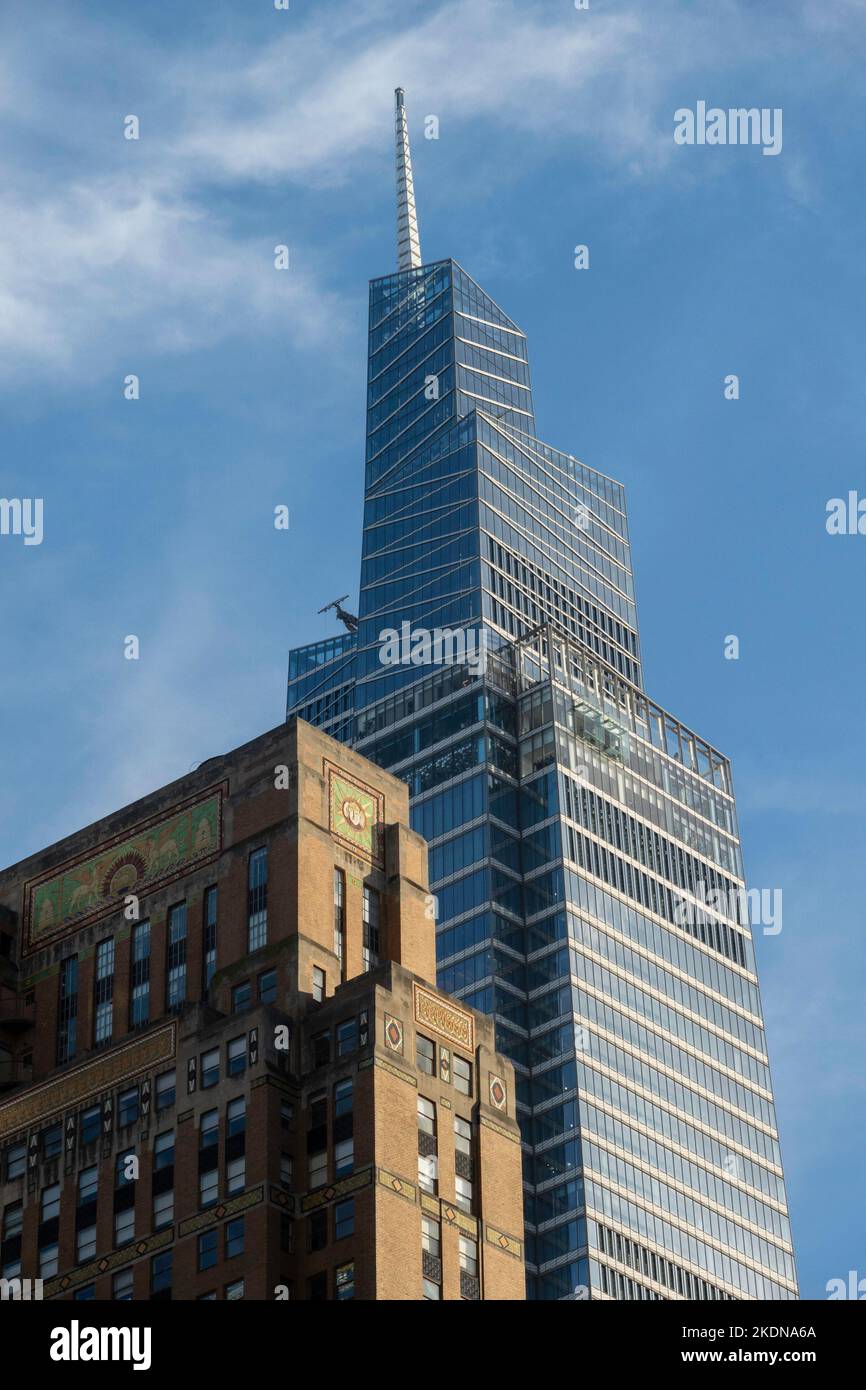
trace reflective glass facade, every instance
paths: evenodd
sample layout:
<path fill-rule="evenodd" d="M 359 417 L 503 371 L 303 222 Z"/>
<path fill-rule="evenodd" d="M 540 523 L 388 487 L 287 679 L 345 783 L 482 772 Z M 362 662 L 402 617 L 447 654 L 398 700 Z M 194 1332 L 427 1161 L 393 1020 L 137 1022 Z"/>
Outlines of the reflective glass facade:
<path fill-rule="evenodd" d="M 623 487 L 539 440 L 536 434 L 525 336 L 455 262 L 442 261 L 375 280 L 370 289 L 366 486 L 358 633 L 292 652 L 288 710 L 322 726 L 408 782 L 414 826 L 429 840 L 442 987 L 495 1017 L 498 1045 L 516 1064 L 523 1131 L 527 1252 L 531 1298 L 797 1298 L 797 1288 L 729 765 L 722 755 L 650 700 L 643 687 Z M 383 661 L 383 631 L 484 630 L 491 651 L 486 666 Z"/>

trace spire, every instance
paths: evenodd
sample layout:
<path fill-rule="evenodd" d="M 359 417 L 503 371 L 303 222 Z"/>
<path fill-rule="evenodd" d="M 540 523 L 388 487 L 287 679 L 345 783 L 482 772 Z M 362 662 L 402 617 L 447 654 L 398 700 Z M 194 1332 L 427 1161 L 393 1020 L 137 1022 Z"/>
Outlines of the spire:
<path fill-rule="evenodd" d="M 396 101 L 395 122 L 396 162 L 398 272 L 418 267 L 422 264 L 419 233 L 415 201 L 412 168 L 403 89 L 398 87 L 395 92 Z"/>

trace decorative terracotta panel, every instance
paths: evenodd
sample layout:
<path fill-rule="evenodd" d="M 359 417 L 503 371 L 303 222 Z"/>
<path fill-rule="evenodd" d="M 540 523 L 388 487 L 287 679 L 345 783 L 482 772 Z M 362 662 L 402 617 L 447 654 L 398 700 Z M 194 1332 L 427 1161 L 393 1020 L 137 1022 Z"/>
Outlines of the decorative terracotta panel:
<path fill-rule="evenodd" d="M 382 842 L 382 828 L 384 816 L 384 795 L 328 761 L 323 759 L 324 772 L 328 782 L 329 826 L 332 835 L 345 847 L 379 867 L 383 865 Z"/>
<path fill-rule="evenodd" d="M 471 1014 L 414 983 L 414 1005 L 416 1021 L 429 1027 L 467 1051 L 475 1051 L 474 1019 Z"/>

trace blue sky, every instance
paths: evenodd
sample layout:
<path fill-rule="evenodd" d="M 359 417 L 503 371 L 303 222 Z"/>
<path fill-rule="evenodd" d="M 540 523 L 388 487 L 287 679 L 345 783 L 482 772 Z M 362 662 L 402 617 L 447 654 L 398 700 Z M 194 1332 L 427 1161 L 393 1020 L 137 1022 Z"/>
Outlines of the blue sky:
<path fill-rule="evenodd" d="M 424 259 L 453 255 L 528 333 L 539 434 L 627 485 L 646 682 L 652 696 L 733 758 L 749 883 L 784 890 L 783 932 L 756 941 L 803 1294 L 822 1298 L 827 1279 L 866 1272 L 863 1207 L 864 1089 L 864 576 L 866 537 L 826 534 L 826 501 L 866 487 L 863 432 L 864 0 L 693 3 L 596 0 L 582 13 L 568 0 L 452 0 L 448 3 L 258 3 L 7 3 L 0 18 L 0 496 L 44 498 L 44 543 L 0 536 L 0 768 L 0 861 L 6 865 L 281 721 L 288 647 L 340 629 L 316 610 L 340 592 L 357 593 L 362 493 L 366 280 L 394 268 L 392 88 L 406 87 Z M 674 111 L 697 104 L 783 108 L 783 150 L 674 145 Z M 291 270 L 273 270 L 275 244 L 290 246 Z M 141 400 L 123 399 L 126 374 L 140 375 Z M 590 270 L 573 269 L 575 244 L 590 246 Z M 290 507 L 291 530 L 274 531 L 273 508 Z M 139 115 L 140 140 L 123 140 L 125 115 Z M 125 635 L 140 637 L 140 661 L 123 659 Z M 740 376 L 740 400 L 723 399 L 726 374 Z M 740 660 L 723 659 L 726 635 L 740 637 Z M 423 139 L 426 115 L 439 116 L 439 140 Z"/>

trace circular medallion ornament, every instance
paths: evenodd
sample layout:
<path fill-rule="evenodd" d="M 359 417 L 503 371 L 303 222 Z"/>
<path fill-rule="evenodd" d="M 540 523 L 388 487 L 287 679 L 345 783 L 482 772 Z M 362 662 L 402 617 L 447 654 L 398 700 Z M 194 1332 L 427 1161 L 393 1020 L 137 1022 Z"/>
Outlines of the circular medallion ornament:
<path fill-rule="evenodd" d="M 355 830 L 362 831 L 366 829 L 367 823 L 367 816 L 363 808 L 357 799 L 347 797 L 342 801 L 341 811 L 344 818 Z"/>

